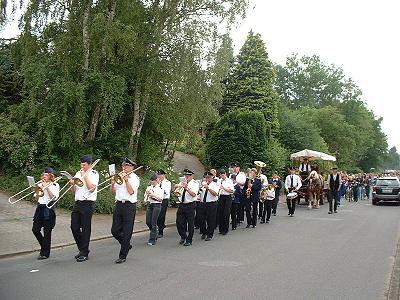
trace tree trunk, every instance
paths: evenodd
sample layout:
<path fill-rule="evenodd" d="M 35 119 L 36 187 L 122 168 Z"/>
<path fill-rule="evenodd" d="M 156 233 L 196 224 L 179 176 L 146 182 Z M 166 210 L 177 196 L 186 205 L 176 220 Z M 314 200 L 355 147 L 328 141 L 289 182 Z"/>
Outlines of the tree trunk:
<path fill-rule="evenodd" d="M 87 143 L 89 144 L 93 143 L 93 142 L 95 138 L 101 110 L 101 99 L 97 98 L 94 109 L 92 115 L 90 126 L 86 139 Z M 116 5 L 117 4 L 116 0 L 111 0 L 110 5 L 108 17 L 108 24 L 112 23 L 115 15 Z M 102 52 L 102 64 L 101 69 L 104 69 L 104 67 L 106 63 L 106 50 L 105 37 L 103 40 L 102 49 L 101 54 Z M 89 55 L 87 63 L 89 64 Z"/>
<path fill-rule="evenodd" d="M 88 32 L 90 13 L 92 5 L 92 0 L 87 0 L 87 4 L 84 13 L 82 24 L 82 36 L 83 40 L 84 56 L 84 70 L 87 71 L 89 70 L 89 65 L 90 47 L 89 34 Z"/>

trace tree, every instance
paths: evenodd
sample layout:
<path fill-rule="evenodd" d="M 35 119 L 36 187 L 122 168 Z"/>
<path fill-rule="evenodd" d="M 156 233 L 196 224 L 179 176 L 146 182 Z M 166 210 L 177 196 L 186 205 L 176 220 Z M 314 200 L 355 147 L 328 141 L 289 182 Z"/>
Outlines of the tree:
<path fill-rule="evenodd" d="M 248 167 L 253 166 L 255 160 L 266 161 L 266 152 L 268 141 L 266 126 L 266 122 L 263 113 L 256 111 L 240 111 L 236 110 L 228 113 L 217 122 L 214 128 L 207 137 L 206 148 L 206 159 L 210 165 L 217 167 L 227 167 L 234 161 L 240 161 L 243 166 Z"/>
<path fill-rule="evenodd" d="M 319 56 L 315 55 L 311 56 L 303 56 L 299 58 L 297 54 L 287 57 L 285 66 L 277 66 L 277 73 L 276 88 L 280 96 L 282 102 L 287 106 L 293 109 L 303 107 L 321 107 L 329 105 L 336 105 L 345 100 L 358 100 L 361 95 L 361 91 L 351 79 L 346 77 L 342 69 L 332 64 L 328 65 L 322 62 Z"/>
<path fill-rule="evenodd" d="M 260 34 L 255 34 L 250 31 L 245 42 L 240 51 L 239 55 L 237 56 L 232 70 L 226 81 L 226 92 L 223 98 L 222 106 L 220 112 L 223 116 L 227 113 L 238 109 L 243 110 L 258 111 L 262 112 L 267 122 L 267 127 L 269 132 L 273 137 L 278 136 L 279 130 L 278 110 L 279 106 L 279 100 L 278 95 L 274 88 L 275 72 L 273 66 L 268 57 L 265 45 L 261 38 Z"/>
<path fill-rule="evenodd" d="M 397 151 L 396 147 L 391 147 L 393 148 L 390 148 L 384 160 L 384 168 L 388 170 L 399 170 L 400 168 L 400 156 Z"/>

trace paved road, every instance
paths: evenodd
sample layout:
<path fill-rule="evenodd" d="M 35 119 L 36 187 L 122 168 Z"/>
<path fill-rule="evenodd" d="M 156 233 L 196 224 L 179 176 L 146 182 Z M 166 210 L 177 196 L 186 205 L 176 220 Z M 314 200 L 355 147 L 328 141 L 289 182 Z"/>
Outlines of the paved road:
<path fill-rule="evenodd" d="M 125 264 L 117 265 L 113 263 L 118 251 L 117 243 L 111 239 L 91 243 L 91 259 L 84 263 L 76 263 L 72 258 L 76 251 L 75 247 L 54 250 L 50 259 L 46 261 L 35 260 L 37 254 L 0 260 L 0 299 L 203 299 L 383 299 L 388 285 L 399 228 L 399 206 L 373 206 L 360 202 L 345 205 L 338 214 L 327 215 L 327 204 L 322 209 L 309 211 L 304 207 L 299 208 L 294 218 L 288 218 L 283 207 L 270 224 L 260 224 L 254 229 L 241 228 L 224 236 L 217 236 L 210 242 L 201 241 L 197 235 L 192 247 L 178 246 L 178 237 L 174 228 L 168 229 L 166 237 L 153 247 L 146 246 L 147 234 L 138 235 L 135 239 L 134 249 Z"/>

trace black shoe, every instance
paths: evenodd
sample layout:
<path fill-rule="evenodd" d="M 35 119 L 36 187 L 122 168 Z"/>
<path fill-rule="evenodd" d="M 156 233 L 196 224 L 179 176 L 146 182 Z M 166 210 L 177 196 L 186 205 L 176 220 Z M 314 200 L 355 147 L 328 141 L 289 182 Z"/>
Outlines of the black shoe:
<path fill-rule="evenodd" d="M 291 213 L 290 217 L 294 217 L 293 213 L 292 215 Z"/>
<path fill-rule="evenodd" d="M 262 220 L 261 222 L 260 220 L 260 224 L 264 224 L 266 222 Z"/>
<path fill-rule="evenodd" d="M 228 232 L 222 232 L 224 233 L 220 233 L 223 235 L 227 235 Z"/>
<path fill-rule="evenodd" d="M 163 234 L 159 233 L 157 237 L 158 238 L 163 238 Z"/>
<path fill-rule="evenodd" d="M 253 225 L 252 228 L 256 228 L 256 225 Z"/>
<path fill-rule="evenodd" d="M 236 227 L 232 227 L 232 230 L 236 230 L 237 228 Z"/>
<path fill-rule="evenodd" d="M 207 237 L 206 234 L 202 234 L 201 239 L 203 240 Z"/>
<path fill-rule="evenodd" d="M 125 262 L 126 260 L 126 258 L 118 258 L 115 262 L 116 264 L 120 264 Z"/>
<path fill-rule="evenodd" d="M 37 258 L 38 260 L 42 260 L 50 258 L 48 257 L 50 256 L 41 255 L 40 254 Z"/>
<path fill-rule="evenodd" d="M 250 228 L 250 225 L 247 225 L 246 228 Z"/>
<path fill-rule="evenodd" d="M 269 223 L 270 220 L 266 220 L 266 223 Z"/>
<path fill-rule="evenodd" d="M 289 214 L 288 212 L 288 216 L 291 216 L 290 212 Z"/>
<path fill-rule="evenodd" d="M 199 229 L 199 227 L 197 226 L 195 226 L 194 229 Z"/>
<path fill-rule="evenodd" d="M 192 244 L 192 242 L 186 242 L 182 245 L 187 246 L 191 246 Z"/>
<path fill-rule="evenodd" d="M 208 237 L 204 240 L 207 241 L 213 240 L 212 239 L 212 237 Z"/>
<path fill-rule="evenodd" d="M 83 262 L 88 260 L 88 256 L 87 256 L 81 255 L 83 256 L 79 256 L 76 260 L 78 262 Z"/>
<path fill-rule="evenodd" d="M 337 211 L 334 211 L 334 213 L 337 213 Z"/>
<path fill-rule="evenodd" d="M 276 213 L 273 213 L 273 216 L 276 216 Z"/>
<path fill-rule="evenodd" d="M 147 245 L 152 246 L 156 245 L 155 244 L 155 242 L 151 241 L 150 240 L 147 244 Z"/>
<path fill-rule="evenodd" d="M 78 257 L 83 256 L 82 252 L 79 252 L 78 254 L 74 256 L 75 259 L 80 258 Z"/>
<path fill-rule="evenodd" d="M 183 245 L 185 243 L 185 239 L 181 239 L 179 242 L 180 245 Z"/>
<path fill-rule="evenodd" d="M 328 214 L 332 214 L 332 211 L 329 211 Z"/>

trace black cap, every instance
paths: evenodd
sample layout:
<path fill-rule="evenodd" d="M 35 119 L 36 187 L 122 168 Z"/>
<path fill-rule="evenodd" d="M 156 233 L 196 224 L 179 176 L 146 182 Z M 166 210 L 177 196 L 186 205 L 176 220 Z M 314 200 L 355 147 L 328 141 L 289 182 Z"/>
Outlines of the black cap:
<path fill-rule="evenodd" d="M 236 174 L 232 174 L 230 177 L 231 179 L 236 180 Z"/>
<path fill-rule="evenodd" d="M 221 168 L 219 171 L 219 174 L 226 174 L 227 173 L 225 169 Z"/>
<path fill-rule="evenodd" d="M 81 164 L 82 163 L 86 163 L 91 164 L 92 162 L 92 156 L 88 154 L 87 155 L 83 155 L 80 159 Z"/>
<path fill-rule="evenodd" d="M 194 172 L 188 169 L 184 169 L 183 171 L 184 175 L 192 176 L 194 173 Z"/>
<path fill-rule="evenodd" d="M 338 169 L 337 166 L 333 166 L 332 169 L 333 170 L 337 170 Z"/>
<path fill-rule="evenodd" d="M 231 167 L 240 167 L 240 163 L 236 161 L 237 162 L 233 162 L 231 165 Z"/>
<path fill-rule="evenodd" d="M 49 167 L 45 167 L 43 171 L 43 173 L 53 174 L 54 172 L 53 168 Z"/>
<path fill-rule="evenodd" d="M 162 169 L 157 169 L 156 173 L 159 175 L 164 175 L 167 173 Z"/>
<path fill-rule="evenodd" d="M 152 176 L 150 178 L 151 181 L 153 181 L 157 180 L 158 176 L 157 178 L 157 174 L 153 173 L 155 174 L 152 174 Z"/>
<path fill-rule="evenodd" d="M 204 171 L 203 177 L 213 177 L 214 176 L 211 172 L 207 171 L 205 173 Z"/>
<path fill-rule="evenodd" d="M 123 165 L 129 165 L 134 166 L 135 164 L 135 162 L 131 160 L 127 157 L 123 157 L 125 158 L 122 158 L 121 163 Z"/>
<path fill-rule="evenodd" d="M 295 170 L 297 169 L 293 166 L 289 167 L 289 170 Z"/>

